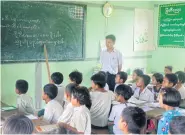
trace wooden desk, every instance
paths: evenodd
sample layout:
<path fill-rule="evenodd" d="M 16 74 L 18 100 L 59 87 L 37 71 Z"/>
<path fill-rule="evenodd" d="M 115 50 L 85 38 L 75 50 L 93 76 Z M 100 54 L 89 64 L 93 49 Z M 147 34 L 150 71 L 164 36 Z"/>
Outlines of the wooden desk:
<path fill-rule="evenodd" d="M 18 109 L 14 109 L 16 110 L 6 111 L 2 111 L 1 109 L 1 127 L 6 119 L 7 120 L 10 116 L 15 115 L 22 114 L 18 112 Z M 36 120 L 32 120 L 32 121 L 34 125 L 34 127 L 39 126 L 49 125 L 49 123 L 43 120 L 39 119 L 34 119 Z M 1 108 L 3 107 L 7 107 L 10 106 L 6 104 L 1 102 Z M 38 133 L 36 130 L 36 128 L 34 128 L 34 133 Z"/>
<path fill-rule="evenodd" d="M 164 109 L 160 108 L 154 108 L 154 109 L 146 112 L 147 117 L 150 118 L 157 118 L 162 116 L 162 114 L 166 111 Z"/>
<path fill-rule="evenodd" d="M 146 110 L 147 120 L 152 120 L 155 126 L 155 129 L 152 130 L 148 130 L 147 128 L 147 124 L 144 130 L 144 134 L 148 133 L 152 133 L 156 134 L 158 125 L 158 122 L 165 111 L 164 109 L 160 108 L 153 108 L 153 110 L 147 111 Z"/>

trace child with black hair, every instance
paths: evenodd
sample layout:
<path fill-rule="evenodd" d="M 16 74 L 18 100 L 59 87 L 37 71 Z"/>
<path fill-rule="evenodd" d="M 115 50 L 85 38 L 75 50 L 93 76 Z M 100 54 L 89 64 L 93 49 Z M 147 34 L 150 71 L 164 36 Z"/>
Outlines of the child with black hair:
<path fill-rule="evenodd" d="M 165 76 L 167 74 L 172 74 L 173 67 L 171 66 L 165 66 L 164 71 Z"/>
<path fill-rule="evenodd" d="M 83 79 L 82 73 L 76 70 L 72 72 L 69 74 L 70 83 L 74 83 L 78 85 L 80 85 Z"/>
<path fill-rule="evenodd" d="M 67 85 L 65 91 L 66 106 L 63 113 L 62 114 L 59 118 L 58 121 L 59 124 L 61 122 L 69 124 L 74 111 L 74 108 L 72 104 L 70 103 L 71 101 L 72 92 L 76 89 L 77 85 L 73 83 L 71 83 Z"/>
<path fill-rule="evenodd" d="M 142 75 L 138 78 L 140 79 L 137 81 L 137 87 L 140 89 L 137 89 L 134 93 L 133 97 L 137 99 L 138 100 L 140 100 L 150 102 L 154 102 L 154 95 L 147 87 L 147 86 L 150 82 L 150 77 L 147 75 Z"/>
<path fill-rule="evenodd" d="M 28 114 L 34 114 L 34 107 L 32 98 L 26 94 L 28 90 L 28 82 L 25 80 L 17 80 L 15 85 L 16 89 L 15 90 L 16 94 L 18 94 L 17 99 L 17 106 L 19 113 Z"/>
<path fill-rule="evenodd" d="M 125 134 L 140 134 L 142 129 L 145 127 L 146 122 L 147 118 L 146 119 L 146 114 L 141 108 L 137 107 L 130 107 L 132 106 L 125 108 L 122 112 L 121 117 L 119 123 L 119 127 L 121 131 Z"/>
<path fill-rule="evenodd" d="M 177 76 L 175 74 L 171 73 L 172 74 L 166 74 L 164 78 L 163 79 L 162 87 L 165 88 L 166 87 L 171 88 L 175 86 L 177 84 L 178 80 Z"/>
<path fill-rule="evenodd" d="M 181 96 L 181 99 L 185 99 L 185 86 L 183 85 L 185 82 L 185 73 L 183 71 L 179 71 L 175 73 L 178 79 L 177 85 L 174 87 L 180 92 Z"/>
<path fill-rule="evenodd" d="M 91 123 L 93 128 L 102 128 L 107 127 L 108 117 L 110 110 L 112 102 L 115 100 L 115 96 L 113 92 L 111 91 L 107 91 L 104 89 L 106 82 L 105 76 L 101 74 L 97 73 L 91 77 L 92 82 L 92 86 L 91 84 L 93 91 L 89 94 L 91 94 L 92 106 L 90 110 L 91 116 Z"/>
<path fill-rule="evenodd" d="M 91 100 L 89 92 L 87 88 L 85 87 L 76 87 L 72 92 L 71 103 L 75 108 L 74 107 L 74 112 L 70 122 L 70 126 L 71 126 L 77 129 L 77 131 L 86 134 L 91 134 L 91 118 L 89 109 L 91 108 Z"/>
<path fill-rule="evenodd" d="M 43 116 L 44 120 L 45 120 L 52 124 L 53 123 L 57 123 L 59 117 L 62 115 L 63 111 L 63 107 L 55 100 L 54 100 L 56 97 L 58 93 L 58 91 L 57 87 L 53 84 L 48 84 L 44 86 L 44 90 L 42 95 L 42 99 L 44 100 L 46 104 L 45 108 L 44 117 Z"/>
<path fill-rule="evenodd" d="M 158 95 L 161 89 L 163 80 L 163 75 L 159 73 L 154 73 L 152 77 L 152 92 L 154 95 L 154 100 L 157 100 Z"/>
<path fill-rule="evenodd" d="M 64 99 L 64 91 L 65 89 L 63 85 L 62 86 L 63 78 L 63 74 L 59 72 L 54 72 L 51 76 L 51 78 L 52 84 L 56 85 L 58 89 L 58 93 L 55 99 L 58 103 L 59 102 L 62 107 L 64 107 L 64 102 L 65 104 Z M 37 115 L 39 116 L 37 117 L 40 117 L 44 115 L 45 110 L 43 109 L 39 111 L 38 111 Z"/>
<path fill-rule="evenodd" d="M 133 106 L 133 104 L 127 102 L 133 94 L 132 90 L 130 86 L 123 84 L 121 84 L 115 89 L 116 99 L 120 104 L 114 105 L 112 108 L 109 118 L 109 122 L 108 124 L 110 128 L 113 124 L 113 133 L 116 134 L 122 134 L 122 132 L 119 128 L 118 123 L 120 119 L 122 111 L 123 111 L 123 109 L 129 106 Z M 112 133 L 111 131 L 110 133 Z"/>
<path fill-rule="evenodd" d="M 185 134 L 185 116 L 175 116 L 170 123 L 169 130 L 169 134 Z"/>
<path fill-rule="evenodd" d="M 10 117 L 4 122 L 3 126 L 2 130 L 3 128 L 3 134 L 32 134 L 34 129 L 34 126 L 31 120 L 27 117 L 23 115 L 14 115 Z"/>
<path fill-rule="evenodd" d="M 58 93 L 55 99 L 57 101 L 63 106 L 64 102 L 64 91 L 65 89 L 63 85 L 62 86 L 63 78 L 63 74 L 59 72 L 55 72 L 51 75 L 51 79 L 52 83 L 56 85 L 58 89 Z"/>
<path fill-rule="evenodd" d="M 169 125 L 174 116 L 179 116 L 181 115 L 177 108 L 175 107 L 179 107 L 181 98 L 180 94 L 176 89 L 167 87 L 165 88 L 163 88 L 159 95 L 159 101 L 160 107 L 165 109 L 166 111 L 163 115 L 161 119 L 159 120 L 157 134 L 168 134 L 169 130 Z"/>
<path fill-rule="evenodd" d="M 106 79 L 106 82 L 107 82 L 107 75 L 104 71 L 100 71 L 97 73 L 100 73 L 104 75 Z M 108 91 L 109 89 L 109 88 L 108 84 L 106 83 L 104 89 Z"/>
<path fill-rule="evenodd" d="M 120 73 L 119 71 L 116 75 L 115 81 L 116 85 L 115 84 L 114 93 L 116 88 L 116 87 L 120 85 L 120 84 L 124 84 L 126 81 L 128 77 L 127 73 L 122 71 Z"/>
<path fill-rule="evenodd" d="M 137 88 L 136 84 L 140 76 L 143 75 L 143 71 L 140 69 L 136 69 L 133 71 L 132 78 L 133 82 L 132 85 L 132 89 L 134 92 Z"/>

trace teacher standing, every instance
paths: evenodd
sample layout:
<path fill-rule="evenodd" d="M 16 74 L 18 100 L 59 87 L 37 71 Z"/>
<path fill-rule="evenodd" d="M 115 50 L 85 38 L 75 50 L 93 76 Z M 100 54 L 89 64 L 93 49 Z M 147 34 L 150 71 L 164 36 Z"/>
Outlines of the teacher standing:
<path fill-rule="evenodd" d="M 121 71 L 122 67 L 122 56 L 121 52 L 120 52 L 114 48 L 115 43 L 116 39 L 117 38 L 113 35 L 107 35 L 106 38 L 106 49 L 102 51 L 101 50 L 100 58 L 100 62 L 102 66 L 101 72 L 102 71 L 103 71 L 107 73 L 107 84 L 109 85 L 109 89 L 112 91 L 114 91 L 115 83 L 115 78 L 117 73 Z"/>

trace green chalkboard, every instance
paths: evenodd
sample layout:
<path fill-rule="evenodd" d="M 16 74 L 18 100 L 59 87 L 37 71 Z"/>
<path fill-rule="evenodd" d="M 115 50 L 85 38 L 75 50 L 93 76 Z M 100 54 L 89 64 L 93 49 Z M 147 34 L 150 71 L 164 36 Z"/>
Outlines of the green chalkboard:
<path fill-rule="evenodd" d="M 44 49 L 43 44 L 45 44 L 47 48 L 49 61 L 74 60 L 80 60 L 84 58 L 85 20 L 86 10 L 86 6 L 84 5 L 69 4 L 61 2 L 40 2 L 18 1 L 2 1 L 1 4 L 1 63 L 10 62 L 29 62 L 44 61 Z"/>
<path fill-rule="evenodd" d="M 160 5 L 159 8 L 159 15 L 158 32 L 159 30 L 158 39 L 158 46 L 161 47 L 174 47 L 185 48 L 185 3 L 179 3 L 177 4 L 172 4 Z"/>

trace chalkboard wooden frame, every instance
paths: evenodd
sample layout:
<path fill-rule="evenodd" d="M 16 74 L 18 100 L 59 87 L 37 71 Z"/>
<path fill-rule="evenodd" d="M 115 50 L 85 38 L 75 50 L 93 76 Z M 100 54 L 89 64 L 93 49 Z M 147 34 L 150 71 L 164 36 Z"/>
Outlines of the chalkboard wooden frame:
<path fill-rule="evenodd" d="M 70 61 L 84 61 L 86 57 L 86 31 L 87 11 L 87 6 L 86 4 L 82 4 L 70 2 L 66 2 L 60 1 L 62 2 L 54 1 L 56 2 L 48 1 L 31 1 L 31 3 L 47 3 L 67 5 L 72 5 L 81 6 L 83 9 L 84 13 L 83 20 L 82 35 L 82 58 L 74 59 L 67 59 L 57 60 L 53 60 L 49 59 L 49 62 L 55 62 Z M 12 61 L 3 61 L 1 58 L 1 63 L 4 64 L 19 63 L 30 63 L 45 62 L 45 59 L 35 60 L 28 60 Z M 43 48 L 43 54 L 44 52 L 44 46 Z"/>
<path fill-rule="evenodd" d="M 181 45 L 175 44 L 171 44 L 161 45 L 160 42 L 160 36 L 161 32 L 160 34 L 161 27 L 160 29 L 161 21 L 161 8 L 169 7 L 172 6 L 170 7 L 174 6 L 172 7 L 180 5 L 183 6 L 181 5 L 185 6 L 185 3 L 173 3 L 171 4 L 167 4 L 159 5 L 159 9 L 158 20 L 158 38 L 157 36 L 158 41 L 157 44 L 158 42 L 158 47 L 167 48 L 171 47 L 172 48 L 184 48 L 185 50 L 185 33 L 184 36 L 184 45 L 183 46 Z M 184 32 L 185 30 L 185 25 L 184 27 Z M 185 20 L 185 17 L 182 19 Z M 184 10 L 183 12 L 185 12 Z M 185 11 L 185 8 L 184 9 Z"/>

